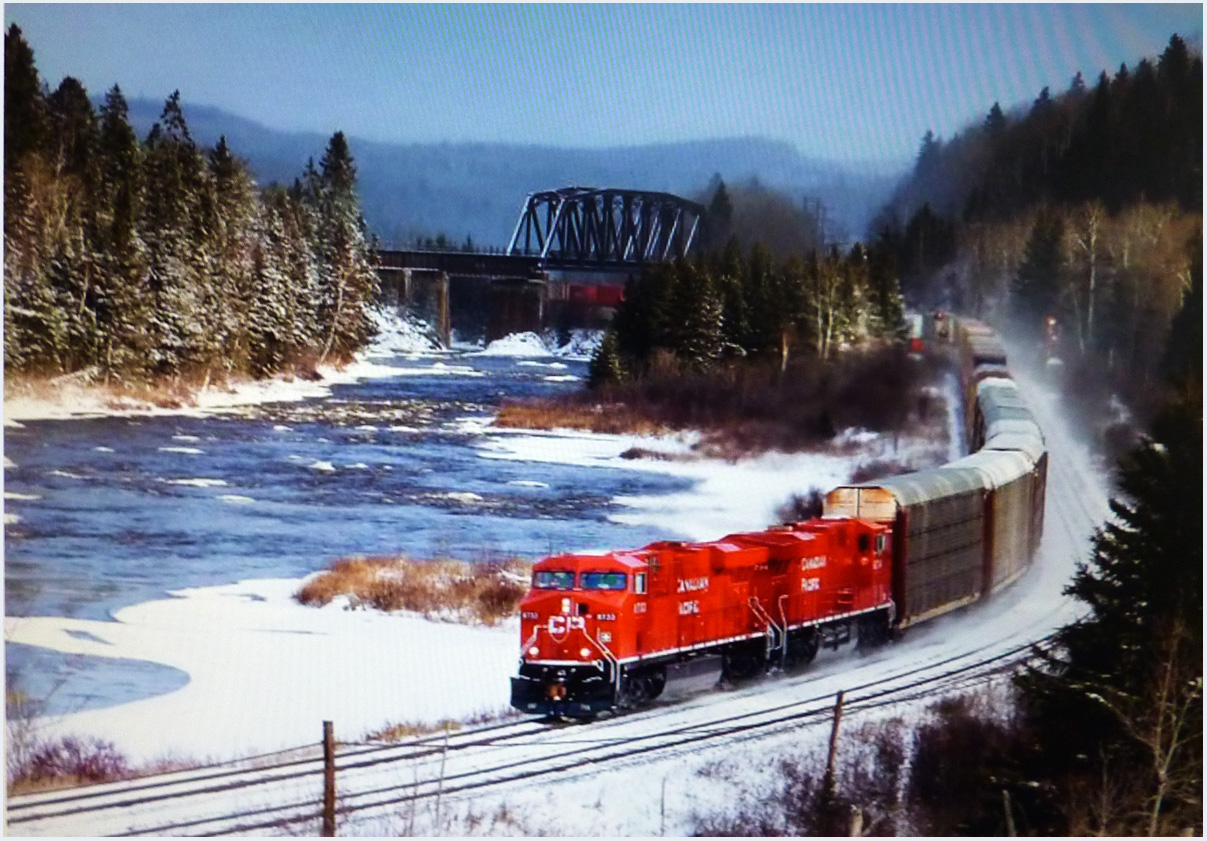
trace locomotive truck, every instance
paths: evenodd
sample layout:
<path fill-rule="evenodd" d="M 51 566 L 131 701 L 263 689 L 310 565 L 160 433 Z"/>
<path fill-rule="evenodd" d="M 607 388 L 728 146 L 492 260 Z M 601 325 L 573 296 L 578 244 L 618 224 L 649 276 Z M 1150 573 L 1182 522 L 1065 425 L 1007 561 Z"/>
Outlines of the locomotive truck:
<path fill-rule="evenodd" d="M 855 638 L 861 646 L 880 644 L 908 627 L 987 597 L 1016 580 L 1029 566 L 1042 534 L 1047 455 L 1043 436 L 1008 373 L 1005 353 L 992 330 L 978 321 L 959 320 L 954 336 L 965 403 L 966 440 L 976 452 L 942 467 L 834 489 L 827 494 L 822 517 L 700 543 L 662 541 L 637 549 L 598 555 L 556 555 L 535 563 L 530 591 L 521 604 L 521 650 L 518 676 L 512 678 L 511 705 L 526 713 L 589 718 L 605 711 L 639 706 L 659 696 L 669 681 L 718 667 L 722 679 L 744 680 L 773 665 L 790 670 L 808 664 L 822 646 L 837 647 Z"/>

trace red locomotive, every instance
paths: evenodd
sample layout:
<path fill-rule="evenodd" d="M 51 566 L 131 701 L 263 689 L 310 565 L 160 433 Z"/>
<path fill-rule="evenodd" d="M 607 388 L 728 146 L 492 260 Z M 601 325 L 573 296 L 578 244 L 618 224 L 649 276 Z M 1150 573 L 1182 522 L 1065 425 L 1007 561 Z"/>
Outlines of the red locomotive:
<path fill-rule="evenodd" d="M 657 542 L 641 549 L 601 555 L 559 555 L 535 564 L 531 590 L 521 604 L 521 658 L 518 676 L 512 678 L 512 705 L 524 712 L 589 718 L 603 711 L 639 705 L 660 695 L 669 678 L 690 675 L 704 663 L 720 664 L 721 677 L 740 681 L 772 665 L 787 668 L 808 664 L 823 644 L 836 647 L 856 636 L 861 643 L 878 644 L 900 629 L 990 596 L 1026 571 L 1042 531 L 1047 458 L 1043 437 L 1005 370 L 1005 353 L 989 328 L 972 320 L 958 324 L 956 335 L 962 384 L 968 397 L 968 440 L 980 450 L 948 466 L 835 489 L 826 496 L 824 517 L 703 543 Z"/>
<path fill-rule="evenodd" d="M 865 641 L 885 639 L 893 617 L 888 527 L 863 521 L 816 519 L 755 533 L 736 534 L 708 543 L 659 542 L 633 551 L 598 556 L 568 555 L 549 557 L 534 565 L 533 588 L 521 605 L 522 657 L 519 676 L 512 679 L 512 705 L 526 712 L 585 717 L 619 706 L 637 705 L 660 695 L 671 667 L 709 655 L 721 659 L 722 675 L 736 680 L 753 675 L 770 662 L 792 667 L 810 662 L 822 644 L 837 645 L 850 640 L 852 629 Z"/>

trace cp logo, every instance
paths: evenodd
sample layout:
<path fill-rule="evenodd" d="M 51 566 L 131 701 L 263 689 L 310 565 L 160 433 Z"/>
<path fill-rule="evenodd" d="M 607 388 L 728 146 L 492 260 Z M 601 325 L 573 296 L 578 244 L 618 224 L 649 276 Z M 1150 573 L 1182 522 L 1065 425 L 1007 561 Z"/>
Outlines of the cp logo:
<path fill-rule="evenodd" d="M 574 616 L 552 615 L 548 621 L 548 630 L 550 634 L 561 635 L 566 633 L 570 630 L 585 630 L 585 621 L 583 617 L 579 616 Z"/>

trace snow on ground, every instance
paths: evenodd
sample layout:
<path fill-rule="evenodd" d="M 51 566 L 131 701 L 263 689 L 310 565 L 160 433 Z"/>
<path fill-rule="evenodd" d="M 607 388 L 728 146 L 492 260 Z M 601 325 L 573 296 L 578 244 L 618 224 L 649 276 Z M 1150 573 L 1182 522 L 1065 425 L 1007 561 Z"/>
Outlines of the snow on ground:
<path fill-rule="evenodd" d="M 410 316 L 401 316 L 396 312 L 391 312 L 384 309 L 374 309 L 371 314 L 378 333 L 364 355 L 368 358 L 386 358 L 397 355 L 422 355 L 440 352 L 441 348 L 429 326 L 420 320 Z"/>
<path fill-rule="evenodd" d="M 894 451 L 891 437 L 860 430 L 845 430 L 838 442 L 858 442 L 862 447 L 857 455 L 772 452 L 736 463 L 697 457 L 690 448 L 701 439 L 697 433 L 662 436 L 609 435 L 567 430 L 536 432 L 525 430 L 497 430 L 500 434 L 489 436 L 479 445 L 484 457 L 534 463 L 552 463 L 658 472 L 695 480 L 691 489 L 674 494 L 650 496 L 621 496 L 613 500 L 627 509 L 609 516 L 612 521 L 624 524 L 652 526 L 690 540 L 712 540 L 731 532 L 758 529 L 779 521 L 777 510 L 795 494 L 804 494 L 812 489 L 826 491 L 846 481 L 859 464 L 887 457 L 909 462 L 926 458 L 932 445 L 927 442 L 906 442 Z M 634 448 L 668 457 L 624 459 L 620 455 Z M 464 428 L 471 428 L 476 421 L 467 420 Z"/>
<path fill-rule="evenodd" d="M 582 361 L 589 360 L 603 339 L 602 331 L 594 330 L 572 330 L 570 341 L 563 345 L 559 346 L 552 332 L 541 335 L 531 332 L 512 334 L 491 342 L 483 349 L 472 354 L 478 356 L 496 356 L 528 359 L 556 357 Z"/>
<path fill-rule="evenodd" d="M 118 610 L 112 622 L 43 617 L 5 619 L 5 639 L 77 654 L 145 660 L 178 668 L 190 674 L 187 685 L 171 693 L 104 709 L 81 712 L 48 722 L 48 730 L 92 734 L 111 741 L 138 762 L 169 754 L 198 758 L 221 758 L 318 742 L 322 720 L 334 720 L 339 739 L 356 740 L 373 728 L 392 723 L 459 718 L 498 711 L 507 705 L 510 676 L 518 656 L 518 621 L 491 628 L 434 622 L 417 616 L 347 608 L 343 597 L 322 608 L 303 606 L 292 599 L 300 580 L 253 580 L 230 585 L 176 591 L 168 598 Z"/>

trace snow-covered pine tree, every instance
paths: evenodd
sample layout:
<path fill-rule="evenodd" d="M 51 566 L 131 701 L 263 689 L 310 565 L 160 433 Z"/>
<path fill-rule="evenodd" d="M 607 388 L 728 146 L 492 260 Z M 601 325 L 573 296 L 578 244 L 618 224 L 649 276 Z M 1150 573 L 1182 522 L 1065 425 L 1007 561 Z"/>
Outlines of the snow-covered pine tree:
<path fill-rule="evenodd" d="M 318 226 L 324 264 L 321 276 L 319 320 L 324 337 L 320 359 L 347 357 L 371 340 L 375 329 L 369 311 L 377 299 L 378 281 L 372 263 L 356 188 L 356 168 L 344 134 L 337 131 L 331 138 L 321 162 Z"/>
<path fill-rule="evenodd" d="M 716 279 L 716 288 L 722 303 L 722 353 L 727 356 L 740 356 L 745 354 L 743 343 L 749 329 L 743 286 L 743 267 L 740 247 L 736 238 L 731 237 L 714 262 L 713 274 Z"/>
<path fill-rule="evenodd" d="M 603 386 L 617 384 L 624 381 L 628 375 L 621 357 L 616 333 L 612 330 L 608 330 L 599 346 L 591 358 L 588 369 L 588 386 L 592 389 L 597 389 Z"/>
<path fill-rule="evenodd" d="M 50 125 L 49 152 L 54 184 L 56 217 L 49 231 L 49 277 L 66 331 L 58 366 L 65 371 L 77 370 L 96 362 L 99 344 L 96 313 L 100 268 L 96 250 L 99 233 L 97 192 L 99 181 L 99 134 L 95 113 L 84 87 L 74 78 L 66 77 L 47 101 Z"/>
<path fill-rule="evenodd" d="M 212 224 L 212 184 L 203 155 L 189 133 L 176 91 L 167 101 L 160 120 L 153 126 L 145 144 L 147 184 L 142 225 L 150 259 L 149 272 L 154 305 L 149 322 L 155 374 L 176 374 L 187 368 L 199 369 L 217 355 L 215 334 L 206 320 L 215 309 L 212 258 L 206 246 L 206 224 Z"/>
<path fill-rule="evenodd" d="M 48 119 L 41 81 L 34 64 L 33 52 L 15 23 L 5 34 L 4 153 L 4 275 L 5 292 L 4 323 L 5 367 L 9 372 L 47 366 L 54 357 L 60 341 L 57 336 L 65 334 L 58 322 L 53 291 L 50 287 L 42 238 L 44 212 L 38 208 L 48 204 L 48 167 L 41 153 L 48 136 Z"/>
<path fill-rule="evenodd" d="M 101 267 L 97 300 L 98 362 L 105 375 L 140 379 L 147 373 L 151 352 L 149 326 L 153 297 L 150 293 L 148 274 L 149 257 L 139 229 L 144 197 L 144 175 L 142 167 L 142 150 L 128 119 L 128 106 L 120 88 L 115 85 L 108 93 L 100 111 L 98 216 L 99 224 L 97 248 Z"/>
<path fill-rule="evenodd" d="M 231 152 L 225 137 L 221 136 L 218 143 L 209 155 L 209 169 L 214 189 L 214 221 L 208 237 L 215 267 L 214 288 L 216 299 L 212 314 L 220 320 L 221 358 L 227 370 L 246 370 L 253 352 L 250 346 L 248 321 L 253 299 L 257 294 L 253 255 L 262 226 L 259 218 L 263 212 L 258 202 L 255 185 L 243 164 Z M 279 284 L 274 284 L 272 295 L 277 298 L 282 291 Z"/>
<path fill-rule="evenodd" d="M 721 355 L 722 343 L 722 304 L 708 270 L 682 259 L 675 264 L 676 280 L 671 299 L 674 318 L 670 323 L 671 346 L 676 356 L 686 367 L 697 370 L 706 370 L 714 365 Z"/>

